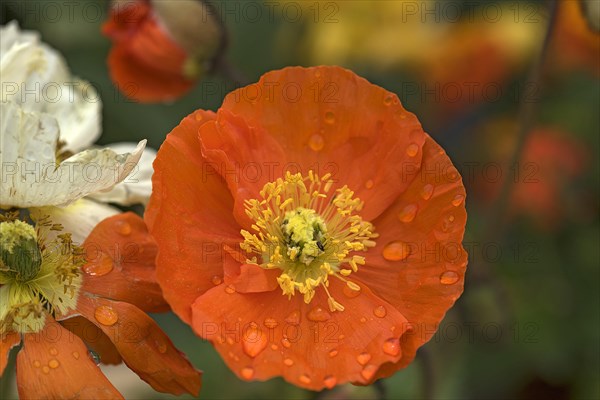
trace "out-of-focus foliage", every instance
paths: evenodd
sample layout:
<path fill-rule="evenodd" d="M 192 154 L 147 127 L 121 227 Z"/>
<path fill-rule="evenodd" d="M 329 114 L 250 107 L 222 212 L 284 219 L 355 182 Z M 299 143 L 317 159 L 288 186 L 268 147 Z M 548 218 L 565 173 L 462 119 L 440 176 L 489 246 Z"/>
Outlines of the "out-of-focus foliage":
<path fill-rule="evenodd" d="M 599 178 L 600 34 L 591 31 L 576 0 L 560 1 L 540 85 L 528 80 L 528 73 L 541 47 L 549 18 L 548 2 L 438 1 L 296 1 L 212 1 L 229 34 L 228 60 L 251 83 L 266 71 L 288 65 L 339 64 L 398 94 L 405 107 L 419 116 L 426 131 L 442 144 L 462 173 L 467 192 L 468 226 L 464 246 L 471 252 L 464 293 L 412 365 L 382 383 L 389 398 L 480 398 L 569 399 L 600 398 L 600 329 Z M 2 23 L 16 18 L 23 28 L 40 30 L 44 40 L 63 52 L 74 74 L 93 83 L 103 100 L 103 143 L 149 139 L 149 146 L 158 148 L 166 135 L 186 115 L 198 108 L 215 110 L 235 84 L 218 75 L 204 79 L 188 94 L 169 105 L 143 105 L 127 101 L 111 84 L 106 63 L 110 43 L 99 31 L 107 12 L 106 2 L 76 1 L 70 12 L 63 2 L 31 1 L 2 3 Z M 316 395 L 293 387 L 280 380 L 243 384 L 228 370 L 210 344 L 201 342 L 173 314 L 155 315 L 160 324 L 197 367 L 205 371 L 201 398 L 278 398 L 312 399 Z M 535 132 L 525 138 L 524 151 L 531 151 L 510 165 L 520 123 L 519 105 L 523 101 L 534 103 Z M 374 398 L 381 387 L 344 386 L 331 393 L 319 394 L 320 398 Z M 508 179 L 517 190 L 526 190 L 515 204 L 502 204 L 499 187 Z M 128 398 L 167 398 L 127 381 L 131 391 Z M 542 191 L 551 198 L 550 216 L 538 205 Z M 543 139 L 546 131 L 555 141 Z"/>

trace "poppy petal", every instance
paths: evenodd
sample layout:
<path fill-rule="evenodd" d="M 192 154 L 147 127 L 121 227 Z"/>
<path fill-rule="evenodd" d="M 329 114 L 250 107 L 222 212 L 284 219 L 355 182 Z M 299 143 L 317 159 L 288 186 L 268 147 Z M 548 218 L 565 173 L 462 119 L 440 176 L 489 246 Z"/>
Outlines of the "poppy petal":
<path fill-rule="evenodd" d="M 167 336 L 149 316 L 136 307 L 128 303 L 99 298 L 84 297 L 79 300 L 78 308 L 81 313 L 105 333 L 116 347 L 126 364 L 157 391 L 178 394 L 186 392 L 197 396 L 201 386 L 201 372 L 194 369 L 184 355 L 177 350 Z"/>
<path fill-rule="evenodd" d="M 12 348 L 20 344 L 21 340 L 21 334 L 14 332 L 10 332 L 2 335 L 0 343 L 0 377 L 2 376 L 8 362 L 10 352 Z"/>
<path fill-rule="evenodd" d="M 80 337 L 89 348 L 99 355 L 100 361 L 104 364 L 118 364 L 122 362 L 122 359 L 113 343 L 110 340 L 106 334 L 92 323 L 85 318 L 80 316 L 76 316 L 60 321 L 60 323 L 63 327 Z"/>
<path fill-rule="evenodd" d="M 133 304 L 145 311 L 163 311 L 168 310 L 168 306 L 162 297 L 162 293 L 155 276 L 155 261 L 158 248 L 150 235 L 142 218 L 131 212 L 126 212 L 104 219 L 93 230 L 83 244 L 86 254 L 86 263 L 83 267 L 84 275 L 82 290 L 89 293 L 117 300 L 125 301 Z"/>
<path fill-rule="evenodd" d="M 159 248 L 157 263 L 157 279 L 161 285 L 164 297 L 178 316 L 188 323 L 191 321 L 191 305 L 199 295 L 223 281 L 223 243 L 230 243 L 233 247 L 241 238 L 238 225 L 232 217 L 233 199 L 224 181 L 202 156 L 198 139 L 198 127 L 214 118 L 214 112 L 197 111 L 187 117 L 169 134 L 161 147 L 154 164 L 153 193 L 145 215 L 150 231 L 155 238 Z"/>
<path fill-rule="evenodd" d="M 414 328 L 402 341 L 403 356 L 399 364 L 387 366 L 379 376 L 386 376 L 408 364 L 414 357 L 417 348 L 428 341 L 435 332 L 440 320 L 462 292 L 467 259 L 467 253 L 461 244 L 466 225 L 465 192 L 460 175 L 440 146 L 433 139 L 428 138 L 423 149 L 424 161 L 420 174 L 394 204 L 373 223 L 380 235 L 375 248 L 368 250 L 367 265 L 362 266 L 354 276 L 363 282 L 379 296 L 389 302 L 405 316 Z"/>
<path fill-rule="evenodd" d="M 242 222 L 244 198 L 257 198 L 258 191 L 268 182 L 282 176 L 285 170 L 306 175 L 310 169 L 322 176 L 331 172 L 335 187 L 348 185 L 365 204 L 361 215 L 368 220 L 374 219 L 406 188 L 419 169 L 425 135 L 417 118 L 402 107 L 396 95 L 372 84 L 344 68 L 323 66 L 310 68 L 290 67 L 264 74 L 258 83 L 237 90 L 229 94 L 217 114 L 217 122 L 204 126 L 200 129 L 203 151 L 209 160 L 224 165 L 220 172 L 227 181 L 236 199 L 236 217 Z"/>
<path fill-rule="evenodd" d="M 123 399 L 120 394 L 90 358 L 86 346 L 79 338 L 63 328 L 51 318 L 47 318 L 43 330 L 38 333 L 29 333 L 24 335 L 23 347 L 17 356 L 17 384 L 19 396 L 24 399 L 47 398 L 68 398 Z"/>
<path fill-rule="evenodd" d="M 313 390 L 319 390 L 347 382 L 366 384 L 372 382 L 380 365 L 390 362 L 396 362 L 403 356 L 398 342 L 408 327 L 406 320 L 393 306 L 374 295 L 365 285 L 359 293 L 349 293 L 340 281 L 332 281 L 329 287 L 330 293 L 346 307 L 344 312 L 328 312 L 327 299 L 324 290 L 319 290 L 310 304 L 305 304 L 301 295 L 293 296 L 289 300 L 278 291 L 248 294 L 242 294 L 231 291 L 224 285 L 212 289 L 198 299 L 193 306 L 193 328 L 197 334 L 213 343 L 231 369 L 241 378 L 247 380 L 265 380 L 281 374 L 290 383 Z"/>

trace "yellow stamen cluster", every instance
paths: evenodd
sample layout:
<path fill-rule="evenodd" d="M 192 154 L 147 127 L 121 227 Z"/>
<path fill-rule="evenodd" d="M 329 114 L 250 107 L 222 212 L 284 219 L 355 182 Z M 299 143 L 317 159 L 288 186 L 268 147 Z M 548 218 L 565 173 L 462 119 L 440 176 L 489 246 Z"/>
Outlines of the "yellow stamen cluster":
<path fill-rule="evenodd" d="M 0 261 L 0 334 L 12 331 L 24 333 L 42 330 L 47 313 L 53 316 L 64 314 L 75 308 L 81 282 L 80 269 L 84 262 L 83 248 L 73 244 L 70 233 L 59 234 L 63 227 L 50 223 L 48 217 L 38 218 L 35 228 L 13 215 L 9 217 L 3 216 L 0 223 L 0 242 L 2 254 Z M 24 254 L 17 254 L 20 250 Z"/>
<path fill-rule="evenodd" d="M 303 295 L 305 303 L 310 303 L 314 296 L 316 288 L 322 287 L 327 294 L 330 311 L 343 311 L 344 307 L 331 296 L 328 289 L 330 275 L 340 279 L 352 290 L 359 291 L 360 287 L 355 283 L 346 279 L 353 272 L 358 271 L 358 265 L 365 264 L 365 257 L 351 253 L 364 250 L 375 245 L 373 241 L 378 235 L 374 233 L 372 224 L 364 221 L 356 213 L 362 209 L 363 204 L 347 186 L 337 189 L 332 195 L 328 195 L 334 183 L 329 173 L 321 178 L 310 170 L 306 178 L 299 174 L 286 173 L 285 177 L 266 184 L 260 192 L 260 199 L 253 199 L 245 201 L 246 213 L 254 222 L 251 233 L 245 230 L 240 231 L 245 240 L 241 245 L 242 250 L 256 255 L 246 261 L 268 269 L 281 269 L 281 274 L 277 279 L 284 295 L 291 297 L 297 291 Z"/>

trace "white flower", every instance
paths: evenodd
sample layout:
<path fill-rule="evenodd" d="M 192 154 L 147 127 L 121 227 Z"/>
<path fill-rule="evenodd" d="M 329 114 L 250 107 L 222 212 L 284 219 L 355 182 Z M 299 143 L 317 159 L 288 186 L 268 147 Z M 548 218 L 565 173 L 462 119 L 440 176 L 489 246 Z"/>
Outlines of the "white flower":
<path fill-rule="evenodd" d="M 21 31 L 14 21 L 0 28 L 0 78 L 1 82 L 0 105 L 0 208 L 28 208 L 32 213 L 43 212 L 50 215 L 55 221 L 81 233 L 77 239 L 83 240 L 96 223 L 120 211 L 101 202 L 110 202 L 126 205 L 146 203 L 151 191 L 152 162 L 156 153 L 152 149 L 142 156 L 146 141 L 142 140 L 137 145 L 124 143 L 99 149 L 91 147 L 101 132 L 101 101 L 91 83 L 72 77 L 61 54 L 40 41 L 38 32 Z"/>

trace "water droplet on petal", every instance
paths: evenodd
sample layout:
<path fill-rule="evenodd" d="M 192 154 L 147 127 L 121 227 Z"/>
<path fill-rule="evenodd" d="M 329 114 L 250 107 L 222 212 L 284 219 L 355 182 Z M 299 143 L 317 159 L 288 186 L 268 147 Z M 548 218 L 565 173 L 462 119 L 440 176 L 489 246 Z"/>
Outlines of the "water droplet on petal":
<path fill-rule="evenodd" d="M 329 111 L 325 113 L 325 122 L 328 124 L 334 124 L 335 122 L 335 115 L 333 112 Z"/>
<path fill-rule="evenodd" d="M 385 307 L 383 306 L 378 306 L 373 310 L 373 314 L 377 317 L 379 318 L 383 318 L 386 316 L 387 312 Z"/>
<path fill-rule="evenodd" d="M 419 146 L 415 143 L 411 143 L 407 148 L 406 150 L 406 154 L 411 157 L 413 157 L 417 155 L 419 150 Z"/>
<path fill-rule="evenodd" d="M 249 380 L 253 378 L 254 374 L 254 369 L 250 367 L 244 367 L 241 371 L 241 375 L 244 379 Z"/>
<path fill-rule="evenodd" d="M 235 287 L 231 285 L 227 285 L 225 288 L 225 292 L 229 294 L 232 294 L 236 292 Z"/>
<path fill-rule="evenodd" d="M 366 181 L 365 186 L 367 189 L 371 189 L 374 185 L 374 184 L 373 180 L 370 180 L 370 179 Z"/>
<path fill-rule="evenodd" d="M 312 150 L 317 152 L 322 150 L 323 149 L 325 144 L 323 136 L 319 134 L 313 134 L 309 139 L 309 146 Z"/>
<path fill-rule="evenodd" d="M 108 306 L 100 306 L 95 309 L 94 316 L 97 321 L 102 324 L 106 326 L 111 326 L 115 324 L 118 320 L 118 315 L 116 311 L 112 307 Z"/>
<path fill-rule="evenodd" d="M 50 370 L 51 369 L 47 366 L 43 366 L 42 369 L 42 370 L 44 374 L 48 374 Z"/>
<path fill-rule="evenodd" d="M 79 352 L 76 351 L 72 352 L 73 359 L 74 357 L 77 361 L 78 360 L 80 356 Z"/>
<path fill-rule="evenodd" d="M 370 361 L 372 357 L 369 353 L 364 352 L 360 354 L 356 357 L 357 361 L 360 365 L 365 365 Z"/>
<path fill-rule="evenodd" d="M 329 375 L 325 377 L 323 382 L 324 384 L 327 389 L 331 389 L 336 386 L 337 380 L 334 376 L 330 375 Z"/>
<path fill-rule="evenodd" d="M 283 360 L 284 365 L 288 366 L 289 367 L 293 365 L 294 363 L 293 359 L 287 358 Z"/>
<path fill-rule="evenodd" d="M 284 337 L 281 341 L 282 345 L 286 348 L 290 348 L 291 347 L 291 343 L 288 339 Z"/>
<path fill-rule="evenodd" d="M 300 313 L 298 310 L 294 310 L 296 311 L 291 312 L 285 319 L 286 322 L 293 325 L 298 325 L 300 322 Z"/>
<path fill-rule="evenodd" d="M 34 367 L 39 368 L 41 365 L 40 361 L 36 360 L 33 363 Z"/>
<path fill-rule="evenodd" d="M 388 94 L 384 97 L 383 103 L 387 106 L 391 105 L 393 101 L 393 95 L 389 94 Z"/>
<path fill-rule="evenodd" d="M 415 217 L 417 213 L 418 208 L 416 204 L 409 204 L 398 214 L 398 218 L 399 218 L 401 222 L 408 223 L 414 220 Z"/>
<path fill-rule="evenodd" d="M 383 345 L 383 352 L 389 355 L 393 356 L 397 356 L 400 352 L 400 346 L 399 339 L 393 338 L 389 338 L 391 339 L 386 340 Z"/>
<path fill-rule="evenodd" d="M 440 283 L 444 284 L 445 285 L 450 285 L 454 284 L 459 281 L 459 276 L 457 272 L 453 271 L 446 271 L 440 275 Z"/>
<path fill-rule="evenodd" d="M 55 369 L 59 367 L 60 366 L 60 362 L 59 361 L 55 359 L 51 359 L 48 364 L 49 367 L 53 369 Z"/>
<path fill-rule="evenodd" d="M 89 275 L 94 276 L 101 276 L 105 275 L 109 273 L 113 270 L 114 266 L 114 262 L 107 254 L 103 253 L 98 253 L 98 259 L 91 263 L 89 263 L 83 266 L 83 271 Z"/>
<path fill-rule="evenodd" d="M 124 236 L 126 236 L 130 235 L 132 231 L 132 227 L 131 226 L 128 222 L 119 220 L 115 222 L 114 226 L 116 231 L 120 234 Z"/>
<path fill-rule="evenodd" d="M 159 352 L 159 353 L 163 354 L 166 353 L 167 349 L 167 346 L 165 342 L 158 340 L 156 341 L 155 342 L 156 346 Z"/>
<path fill-rule="evenodd" d="M 374 364 L 370 364 L 365 366 L 363 370 L 361 372 L 362 377 L 367 381 L 371 380 L 374 376 L 377 370 L 377 366 L 373 365 Z"/>
<path fill-rule="evenodd" d="M 275 319 L 271 318 L 266 318 L 263 323 L 267 328 L 272 329 L 276 328 L 278 326 L 278 322 Z"/>
<path fill-rule="evenodd" d="M 328 320 L 332 317 L 331 316 L 326 310 L 320 307 L 315 307 L 308 313 L 307 318 L 312 321 L 317 322 L 323 322 Z"/>
<path fill-rule="evenodd" d="M 51 347 L 49 351 L 50 355 L 54 356 L 58 355 L 58 351 L 55 347 Z"/>
<path fill-rule="evenodd" d="M 361 317 L 360 320 L 361 323 L 364 323 L 368 320 L 364 317 Z"/>
<path fill-rule="evenodd" d="M 420 194 L 421 196 L 424 200 L 428 200 L 432 197 L 434 189 L 434 186 L 431 184 L 425 184 L 421 190 Z"/>
<path fill-rule="evenodd" d="M 461 205 L 464 200 L 464 196 L 462 194 L 458 194 L 453 198 L 452 202 L 451 202 L 453 206 L 457 207 Z"/>
<path fill-rule="evenodd" d="M 349 287 L 346 285 L 344 285 L 343 289 L 343 293 L 346 297 L 350 298 L 354 298 L 360 295 L 361 291 L 359 290 L 354 290 Z"/>
<path fill-rule="evenodd" d="M 258 328 L 254 326 L 250 326 L 244 333 L 242 340 L 242 347 L 244 352 L 250 357 L 254 358 L 263 351 L 266 347 L 268 343 L 268 339 L 266 335 Z"/>
<path fill-rule="evenodd" d="M 338 350 L 334 349 L 330 350 L 332 351 L 329 351 L 328 355 L 333 358 L 334 357 L 338 354 Z"/>
<path fill-rule="evenodd" d="M 400 261 L 406 259 L 410 254 L 410 247 L 408 244 L 401 241 L 394 241 L 386 245 L 383 250 L 383 256 L 385 260 L 392 261 Z"/>
<path fill-rule="evenodd" d="M 278 345 L 274 344 L 271 344 L 271 349 L 275 351 L 278 350 L 279 346 L 278 348 Z"/>
<path fill-rule="evenodd" d="M 222 278 L 220 276 L 216 275 L 211 278 L 211 282 L 216 286 L 220 285 L 222 282 Z"/>
<path fill-rule="evenodd" d="M 307 385 L 311 383 L 311 381 L 310 377 L 306 374 L 303 374 L 299 376 L 299 381 L 304 384 Z"/>
<path fill-rule="evenodd" d="M 196 113 L 195 115 L 195 119 L 198 121 L 202 121 L 203 117 L 201 113 Z"/>

